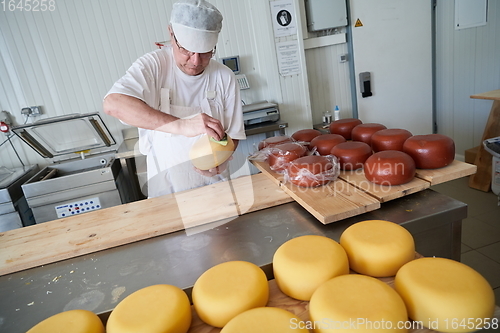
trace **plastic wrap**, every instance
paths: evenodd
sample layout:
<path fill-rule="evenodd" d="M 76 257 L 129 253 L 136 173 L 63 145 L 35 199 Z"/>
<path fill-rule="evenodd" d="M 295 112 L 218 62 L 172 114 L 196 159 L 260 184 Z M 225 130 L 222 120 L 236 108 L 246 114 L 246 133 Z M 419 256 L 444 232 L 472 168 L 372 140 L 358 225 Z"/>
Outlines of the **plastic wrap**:
<path fill-rule="evenodd" d="M 327 155 L 323 156 L 317 155 L 312 155 L 299 158 L 289 163 L 288 167 L 284 170 L 284 181 L 303 187 L 316 187 L 325 185 L 338 178 L 340 170 L 338 161 L 336 157 L 332 155 Z"/>
<path fill-rule="evenodd" d="M 303 144 L 298 142 L 291 141 L 284 143 L 263 148 L 255 152 L 248 159 L 261 162 L 267 162 L 272 170 L 279 173 L 283 172 L 291 161 L 303 156 L 305 156 L 308 152 L 307 148 Z"/>
<path fill-rule="evenodd" d="M 262 150 L 263 149 L 272 147 L 281 144 L 288 142 L 296 142 L 293 138 L 289 136 L 284 135 L 282 136 L 275 136 L 267 138 L 258 143 L 258 150 Z"/>
<path fill-rule="evenodd" d="M 278 172 L 282 172 L 288 167 L 289 163 L 296 159 L 306 155 L 308 150 L 303 144 L 295 142 L 289 142 L 272 147 L 267 149 L 269 150 L 268 161 L 271 170 Z"/>

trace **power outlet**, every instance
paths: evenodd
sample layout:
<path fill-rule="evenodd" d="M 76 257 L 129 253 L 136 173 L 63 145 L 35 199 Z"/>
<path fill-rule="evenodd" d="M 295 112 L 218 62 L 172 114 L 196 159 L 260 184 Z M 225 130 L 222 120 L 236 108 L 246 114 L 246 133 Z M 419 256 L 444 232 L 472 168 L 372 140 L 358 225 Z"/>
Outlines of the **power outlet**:
<path fill-rule="evenodd" d="M 41 107 L 39 106 L 30 106 L 32 107 L 28 107 L 22 108 L 21 113 L 22 114 L 28 116 L 36 116 L 41 114 Z"/>

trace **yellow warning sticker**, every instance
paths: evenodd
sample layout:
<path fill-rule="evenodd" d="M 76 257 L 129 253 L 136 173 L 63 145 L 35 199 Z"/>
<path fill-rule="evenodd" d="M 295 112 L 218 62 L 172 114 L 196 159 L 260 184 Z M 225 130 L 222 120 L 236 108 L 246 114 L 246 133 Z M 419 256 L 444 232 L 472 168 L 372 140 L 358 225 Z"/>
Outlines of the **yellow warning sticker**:
<path fill-rule="evenodd" d="M 360 19 L 358 18 L 355 23 L 355 27 L 362 27 L 363 25 Z"/>

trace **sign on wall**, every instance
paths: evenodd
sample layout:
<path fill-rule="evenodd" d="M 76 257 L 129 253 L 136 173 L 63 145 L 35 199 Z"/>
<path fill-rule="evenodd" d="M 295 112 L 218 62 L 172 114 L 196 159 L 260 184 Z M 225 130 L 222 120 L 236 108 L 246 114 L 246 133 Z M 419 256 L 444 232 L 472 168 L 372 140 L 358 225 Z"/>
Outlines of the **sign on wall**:
<path fill-rule="evenodd" d="M 280 0 L 276 1 L 270 2 L 271 10 L 271 18 L 273 22 L 274 33 L 275 37 L 284 37 L 296 34 L 297 30 L 297 20 L 294 6 L 293 5 L 293 1 L 289 0 Z"/>

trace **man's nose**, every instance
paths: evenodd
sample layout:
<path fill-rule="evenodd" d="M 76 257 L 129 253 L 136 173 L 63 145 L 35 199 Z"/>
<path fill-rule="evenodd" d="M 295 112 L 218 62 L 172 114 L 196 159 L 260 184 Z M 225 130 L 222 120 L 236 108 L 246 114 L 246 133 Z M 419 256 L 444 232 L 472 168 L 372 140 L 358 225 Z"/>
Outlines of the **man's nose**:
<path fill-rule="evenodd" d="M 195 65 L 197 66 L 201 64 L 202 60 L 200 54 L 198 53 L 194 53 L 190 58 L 191 62 Z"/>

